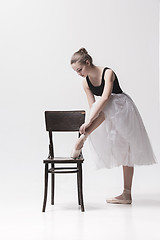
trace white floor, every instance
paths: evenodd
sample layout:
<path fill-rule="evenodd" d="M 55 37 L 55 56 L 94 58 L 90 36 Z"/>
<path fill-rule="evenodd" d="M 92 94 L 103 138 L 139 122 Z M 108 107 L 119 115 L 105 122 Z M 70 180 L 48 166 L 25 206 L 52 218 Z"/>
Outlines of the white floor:
<path fill-rule="evenodd" d="M 1 168 L 0 194 L 0 240 L 94 240 L 160 240 L 160 179 L 159 175 L 160 169 L 160 165 L 137 167 L 135 169 L 132 192 L 133 201 L 133 205 L 117 205 L 107 204 L 105 199 L 120 194 L 123 185 L 122 168 L 104 169 L 97 171 L 92 169 L 91 162 L 86 161 L 83 167 L 83 187 L 85 208 L 85 212 L 81 212 L 77 202 L 77 193 L 76 176 L 72 174 L 70 175 L 60 175 L 56 176 L 55 206 L 50 205 L 50 193 L 49 191 L 47 205 L 45 213 L 42 213 L 43 191 L 43 178 L 44 174 L 43 163 L 39 162 L 38 157 L 36 162 L 21 162 L 15 164 L 11 162 L 9 166 L 6 161 L 6 167 Z M 49 182 L 49 189 L 50 191 L 50 180 Z M 2 170 L 7 168 L 7 171 Z M 37 163 L 39 168 L 37 169 Z"/>
<path fill-rule="evenodd" d="M 134 201 L 132 205 L 114 205 L 106 204 L 104 199 L 93 199 L 93 201 L 85 201 L 85 213 L 81 212 L 75 201 L 69 202 L 64 199 L 59 202 L 56 202 L 55 206 L 51 206 L 48 200 L 47 207 L 45 214 L 41 212 L 42 202 L 38 201 L 38 198 L 32 202 L 31 199 L 23 199 L 23 201 L 12 202 L 12 198 L 1 205 L 0 216 L 0 235 L 2 240 L 59 240 L 63 239 L 76 240 L 88 240 L 90 239 L 95 240 L 99 239 L 104 240 L 108 239 L 113 240 L 123 239 L 136 240 L 142 239 L 149 240 L 160 240 L 160 193 L 151 196 L 142 194 L 142 195 L 134 195 Z"/>

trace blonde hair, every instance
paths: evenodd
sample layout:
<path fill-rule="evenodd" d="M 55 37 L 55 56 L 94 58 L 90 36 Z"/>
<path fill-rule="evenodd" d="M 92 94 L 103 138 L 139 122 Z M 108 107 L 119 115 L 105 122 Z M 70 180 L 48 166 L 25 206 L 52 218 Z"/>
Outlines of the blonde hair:
<path fill-rule="evenodd" d="M 92 67 L 93 65 L 93 61 L 91 56 L 90 56 L 85 48 L 81 48 L 76 52 L 75 52 L 71 58 L 71 62 L 70 63 L 72 64 L 78 62 L 81 64 L 84 64 L 85 66 L 87 59 L 90 63 Z"/>

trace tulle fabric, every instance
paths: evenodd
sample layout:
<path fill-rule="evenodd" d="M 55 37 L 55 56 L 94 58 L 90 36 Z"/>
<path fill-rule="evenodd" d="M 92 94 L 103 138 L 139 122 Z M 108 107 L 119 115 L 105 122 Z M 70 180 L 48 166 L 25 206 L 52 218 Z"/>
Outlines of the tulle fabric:
<path fill-rule="evenodd" d="M 97 169 L 104 168 L 111 168 L 116 167 L 121 165 L 126 166 L 143 165 L 147 165 L 157 163 L 146 131 L 142 120 L 137 108 L 131 98 L 127 94 L 123 93 L 121 94 L 111 94 L 110 98 L 103 110 L 105 115 L 105 119 L 103 123 L 96 129 L 91 133 L 88 139 L 90 148 L 91 159 L 95 160 L 96 167 Z M 98 100 L 92 105 L 91 112 L 92 112 L 99 100 Z"/>

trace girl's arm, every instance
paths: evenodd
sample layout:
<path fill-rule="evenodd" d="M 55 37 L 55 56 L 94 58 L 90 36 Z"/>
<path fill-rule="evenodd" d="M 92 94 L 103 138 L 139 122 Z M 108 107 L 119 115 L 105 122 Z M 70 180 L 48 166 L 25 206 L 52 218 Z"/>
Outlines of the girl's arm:
<path fill-rule="evenodd" d="M 113 82 L 115 78 L 115 76 L 112 70 L 110 69 L 108 69 L 105 73 L 104 79 L 105 81 L 105 86 L 103 92 L 103 93 L 94 110 L 89 117 L 89 118 L 86 123 L 83 124 L 80 128 L 80 132 L 81 134 L 85 134 L 86 132 L 86 130 L 99 115 L 103 109 L 109 98 L 111 94 L 113 86 Z M 88 94 L 87 93 L 89 104 L 93 104 L 93 102 L 94 95 L 91 92 L 91 94 L 89 92 L 91 90 L 86 90 Z M 91 95 L 92 94 L 93 96 L 92 98 Z"/>
<path fill-rule="evenodd" d="M 83 85 L 84 90 L 87 96 L 87 97 L 88 102 L 90 109 L 92 105 L 95 101 L 95 98 L 92 92 L 91 92 L 85 79 L 84 79 L 82 83 Z"/>
<path fill-rule="evenodd" d="M 105 81 L 105 86 L 103 92 L 103 93 L 94 110 L 90 116 L 89 115 L 88 123 L 89 125 L 96 119 L 99 114 L 103 109 L 107 102 L 112 92 L 114 78 L 115 78 L 113 71 L 110 69 L 108 69 L 105 73 L 104 79 Z"/>

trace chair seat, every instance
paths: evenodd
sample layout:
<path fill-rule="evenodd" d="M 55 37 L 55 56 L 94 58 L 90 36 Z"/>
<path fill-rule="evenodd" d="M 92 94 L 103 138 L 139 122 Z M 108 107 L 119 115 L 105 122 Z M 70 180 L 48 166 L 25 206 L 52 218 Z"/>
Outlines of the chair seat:
<path fill-rule="evenodd" d="M 44 160 L 43 159 L 43 163 L 81 163 L 85 160 L 83 159 L 85 158 L 81 157 L 74 159 L 70 157 L 56 157 L 52 158 L 48 158 Z"/>

